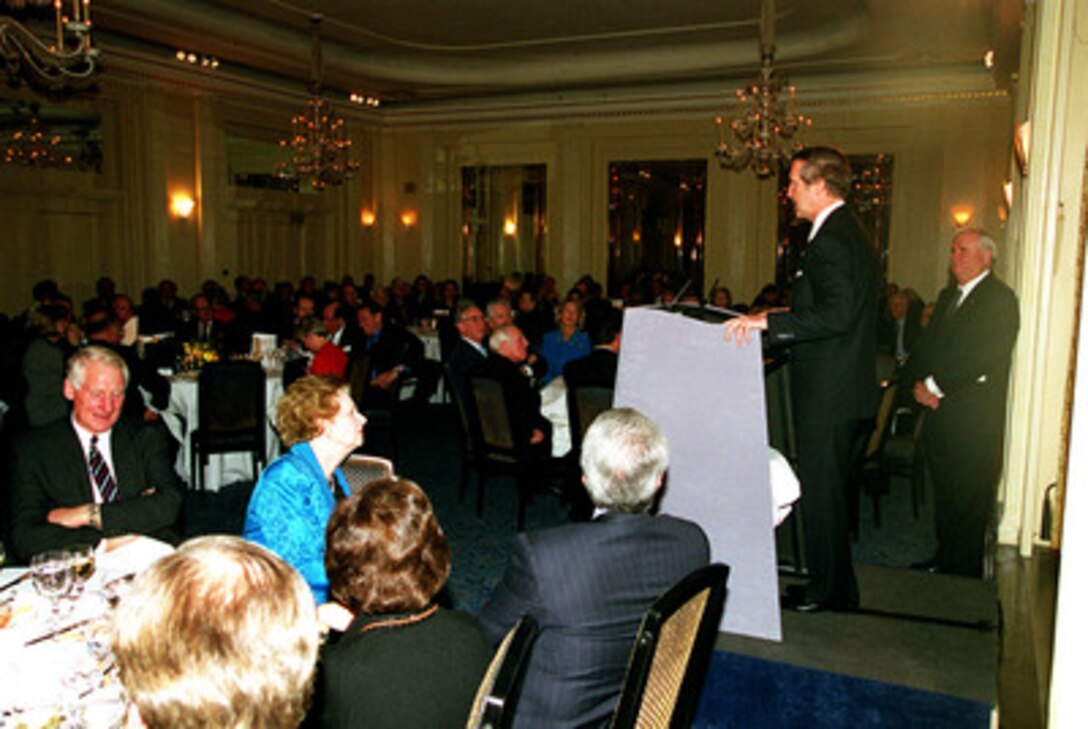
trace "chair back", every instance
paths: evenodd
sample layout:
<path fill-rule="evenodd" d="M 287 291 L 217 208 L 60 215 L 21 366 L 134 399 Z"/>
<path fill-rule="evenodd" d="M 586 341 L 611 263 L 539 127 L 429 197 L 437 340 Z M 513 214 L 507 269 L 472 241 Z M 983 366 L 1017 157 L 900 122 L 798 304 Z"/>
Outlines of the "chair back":
<path fill-rule="evenodd" d="M 370 355 L 360 354 L 351 361 L 349 368 L 349 383 L 350 395 L 360 412 L 364 410 L 366 392 L 369 385 L 371 368 L 370 361 Z"/>
<path fill-rule="evenodd" d="M 724 605 L 729 567 L 723 564 L 711 564 L 693 572 L 670 588 L 651 605 L 641 623 L 629 661 L 626 675 L 612 723 L 613 727 L 653 728 L 690 725 L 695 713 Z"/>
<path fill-rule="evenodd" d="M 474 424 L 479 428 L 479 441 L 485 452 L 514 453 L 516 444 L 507 408 L 507 403 L 502 382 L 495 378 L 475 375 L 469 378 L 478 422 Z"/>
<path fill-rule="evenodd" d="M 875 457 L 884 441 L 889 429 L 893 407 L 897 393 L 898 383 L 892 383 L 884 387 L 879 405 L 874 428 L 870 436 L 863 458 L 868 461 Z"/>
<path fill-rule="evenodd" d="M 568 401 L 568 411 L 572 444 L 572 450 L 576 453 L 580 452 L 582 441 L 586 432 L 593 421 L 598 415 L 612 407 L 614 392 L 613 388 L 594 386 L 582 386 L 571 389 Z"/>
<path fill-rule="evenodd" d="M 250 435 L 260 447 L 260 453 L 264 453 L 266 407 L 265 373 L 260 363 L 248 360 L 210 362 L 200 372 L 198 383 L 198 408 L 199 428 L 206 442 L 227 439 L 244 438 L 248 441 Z"/>
<path fill-rule="evenodd" d="M 359 493 L 365 486 L 374 481 L 385 478 L 392 478 L 394 474 L 393 462 L 388 459 L 377 456 L 358 454 L 352 454 L 341 466 L 341 470 L 353 494 Z"/>
<path fill-rule="evenodd" d="M 466 729 L 503 729 L 512 725 L 513 716 L 523 675 L 528 664 L 528 658 L 537 633 L 537 623 L 530 615 L 525 615 L 509 630 L 498 648 L 480 684 L 466 725 Z"/>

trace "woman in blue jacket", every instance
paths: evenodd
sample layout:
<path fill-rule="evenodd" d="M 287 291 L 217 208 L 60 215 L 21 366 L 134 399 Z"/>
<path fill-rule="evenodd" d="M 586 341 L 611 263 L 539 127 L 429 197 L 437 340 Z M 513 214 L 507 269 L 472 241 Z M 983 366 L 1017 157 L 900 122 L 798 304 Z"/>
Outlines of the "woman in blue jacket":
<path fill-rule="evenodd" d="M 365 417 L 359 413 L 349 393 L 348 385 L 341 380 L 326 376 L 309 376 L 294 382 L 277 404 L 276 425 L 281 438 L 291 450 L 270 464 L 261 474 L 248 505 L 243 536 L 274 551 L 300 572 L 310 587 L 318 605 L 327 601 L 328 585 L 324 564 L 325 528 L 336 502 L 352 493 L 339 467 L 343 460 L 362 444 Z"/>

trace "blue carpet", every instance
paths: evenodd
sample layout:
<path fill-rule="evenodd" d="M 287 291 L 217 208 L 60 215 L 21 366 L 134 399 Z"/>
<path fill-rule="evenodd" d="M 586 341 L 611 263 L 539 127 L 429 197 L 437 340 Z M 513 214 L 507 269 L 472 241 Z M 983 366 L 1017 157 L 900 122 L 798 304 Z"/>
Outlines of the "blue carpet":
<path fill-rule="evenodd" d="M 986 704 L 932 692 L 758 659 L 721 651 L 714 651 L 693 727 L 737 727 L 747 729 L 808 729 L 856 727 L 939 729 L 987 729 L 990 724 L 991 707 Z"/>

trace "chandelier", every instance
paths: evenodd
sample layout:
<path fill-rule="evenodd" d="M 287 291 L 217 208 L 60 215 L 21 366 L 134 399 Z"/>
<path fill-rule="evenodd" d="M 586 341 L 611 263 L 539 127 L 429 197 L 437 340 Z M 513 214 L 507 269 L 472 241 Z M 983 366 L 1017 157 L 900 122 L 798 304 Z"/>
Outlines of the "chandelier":
<path fill-rule="evenodd" d="M 310 97 L 305 108 L 291 119 L 290 136 L 280 140 L 280 147 L 291 150 L 291 160 L 277 164 L 279 176 L 297 183 L 301 180 L 307 180 L 315 190 L 322 190 L 329 185 L 341 185 L 360 165 L 349 157 L 351 144 L 343 118 L 336 116 L 330 103 L 321 96 L 321 54 L 319 28 L 322 18 L 319 13 L 310 16 L 312 45 Z"/>
<path fill-rule="evenodd" d="M 54 13 L 54 36 L 45 40 L 10 15 L 0 16 L 0 49 L 10 84 L 17 85 L 23 80 L 44 91 L 55 93 L 79 88 L 89 83 L 97 69 L 98 50 L 91 46 L 90 0 L 72 0 L 70 6 L 71 14 L 66 14 L 62 0 L 5 0 L 4 4 L 10 12 L 17 11 L 22 14 L 52 5 Z"/>
<path fill-rule="evenodd" d="M 774 68 L 775 39 L 775 0 L 763 0 L 761 18 L 761 69 L 756 78 L 744 87 L 737 90 L 737 116 L 726 124 L 722 115 L 715 118 L 719 133 L 719 142 L 715 153 L 722 167 L 737 170 L 750 166 L 758 177 L 765 178 L 775 174 L 780 166 L 796 151 L 802 148 L 801 133 L 804 127 L 811 124 L 811 119 L 795 112 L 795 88 L 789 84 L 786 75 Z M 730 144 L 727 128 L 731 131 L 733 140 Z"/>
<path fill-rule="evenodd" d="M 86 125 L 70 121 L 60 130 L 52 128 L 43 119 L 43 114 L 39 104 L 15 101 L 6 113 L 0 113 L 0 164 L 32 168 L 67 169 L 83 171 L 91 170 L 101 172 L 102 154 L 99 141 Z"/>

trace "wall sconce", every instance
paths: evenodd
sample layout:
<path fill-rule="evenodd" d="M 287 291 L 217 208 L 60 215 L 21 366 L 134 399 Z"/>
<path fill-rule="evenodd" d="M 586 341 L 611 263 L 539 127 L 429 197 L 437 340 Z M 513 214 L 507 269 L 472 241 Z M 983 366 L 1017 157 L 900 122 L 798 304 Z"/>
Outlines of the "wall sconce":
<path fill-rule="evenodd" d="M 953 221 L 957 227 L 964 227 L 970 222 L 973 216 L 972 209 L 965 207 L 960 207 L 956 208 L 953 208 L 951 212 Z"/>
<path fill-rule="evenodd" d="M 400 221 L 405 228 L 412 228 L 418 223 L 418 214 L 416 211 L 408 209 L 401 212 L 400 217 Z"/>
<path fill-rule="evenodd" d="M 192 214 L 195 208 L 195 202 L 191 196 L 186 193 L 177 193 L 171 196 L 170 203 L 170 210 L 173 215 L 183 220 L 188 220 Z"/>
<path fill-rule="evenodd" d="M 504 219 L 503 231 L 506 236 L 514 237 L 517 233 L 517 223 L 515 219 L 510 217 Z"/>
<path fill-rule="evenodd" d="M 1011 209 L 1013 202 L 1014 187 L 1012 180 L 1005 180 L 1002 185 L 1004 199 L 1007 207 Z"/>
<path fill-rule="evenodd" d="M 365 208 L 361 210 L 360 217 L 361 225 L 366 228 L 370 228 L 374 226 L 376 221 L 376 214 L 373 210 Z"/>
<path fill-rule="evenodd" d="M 675 248 L 681 249 L 683 245 L 683 237 L 681 231 L 677 230 L 676 234 L 675 232 L 673 243 Z"/>

